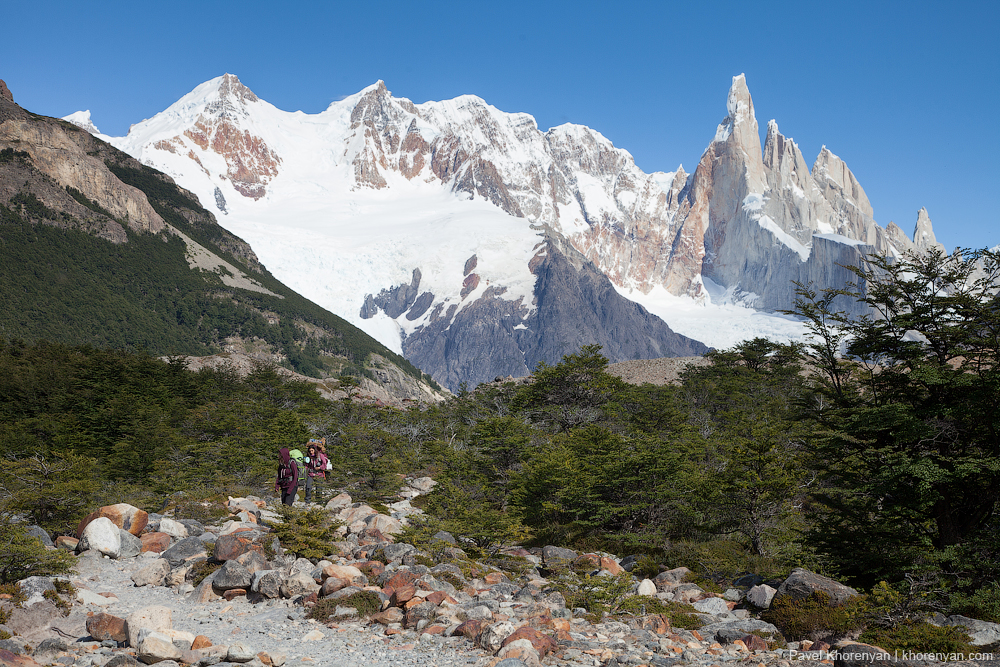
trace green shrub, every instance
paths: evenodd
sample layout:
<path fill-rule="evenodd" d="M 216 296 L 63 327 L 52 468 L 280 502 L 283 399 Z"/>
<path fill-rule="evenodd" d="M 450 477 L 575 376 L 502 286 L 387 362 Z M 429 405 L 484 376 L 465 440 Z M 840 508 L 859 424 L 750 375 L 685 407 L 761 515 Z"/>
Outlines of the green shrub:
<path fill-rule="evenodd" d="M 190 579 L 191 583 L 196 587 L 202 583 L 207 577 L 222 567 L 222 563 L 215 562 L 211 560 L 204 560 L 194 564 L 185 577 Z"/>
<path fill-rule="evenodd" d="M 888 651 L 907 651 L 925 653 L 942 653 L 946 654 L 974 652 L 978 649 L 970 644 L 970 638 L 963 628 L 951 626 L 935 626 L 925 622 L 904 622 L 893 628 L 873 627 L 867 629 L 860 636 L 860 641 L 878 646 Z"/>
<path fill-rule="evenodd" d="M 283 518 L 283 523 L 274 525 L 273 530 L 284 549 L 302 558 L 323 558 L 333 551 L 333 543 L 337 537 L 335 531 L 343 523 L 333 518 L 326 510 L 317 508 L 302 510 L 281 505 L 278 510 Z"/>
<path fill-rule="evenodd" d="M 307 618 L 314 619 L 321 622 L 326 622 L 335 618 L 334 614 L 337 607 L 351 607 L 357 610 L 359 617 L 365 618 L 379 612 L 382 606 L 381 598 L 376 593 L 369 591 L 361 591 L 339 599 L 320 599 L 307 614 Z"/>
<path fill-rule="evenodd" d="M 0 641 L 11 639 L 12 635 L 4 630 L 0 630 Z"/>
<path fill-rule="evenodd" d="M 864 601 L 861 597 L 853 598 L 845 604 L 832 605 L 829 594 L 821 591 L 814 591 L 809 597 L 797 600 L 787 597 L 779 598 L 771 604 L 770 608 L 761 615 L 761 619 L 771 623 L 776 626 L 787 639 L 795 641 L 806 639 L 816 640 L 847 635 L 862 628 L 866 610 Z"/>
<path fill-rule="evenodd" d="M 624 598 L 619 605 L 619 611 L 635 615 L 658 614 L 666 616 L 670 621 L 672 627 L 691 630 L 701 627 L 702 622 L 692 610 L 691 606 L 680 602 L 664 601 L 654 597 L 634 595 Z"/>
<path fill-rule="evenodd" d="M 1000 582 L 976 590 L 972 595 L 957 593 L 951 596 L 950 603 L 951 614 L 959 614 L 965 616 L 995 623 L 1000 623 Z"/>
<path fill-rule="evenodd" d="M 568 608 L 584 608 L 589 613 L 600 615 L 605 612 L 613 614 L 619 611 L 622 603 L 630 596 L 634 583 L 632 576 L 626 572 L 613 576 L 602 576 L 580 575 L 566 570 L 552 579 L 553 586 L 565 597 Z"/>
<path fill-rule="evenodd" d="M 57 591 L 53 590 L 47 590 L 42 593 L 44 598 L 54 603 L 56 607 L 60 610 L 63 616 L 68 616 L 71 605 L 61 598 Z"/>
<path fill-rule="evenodd" d="M 1 518 L 0 523 L 0 584 L 14 583 L 30 576 L 48 576 L 69 573 L 76 561 L 70 552 L 63 550 L 48 551 L 37 538 L 28 536 L 22 526 L 11 524 L 8 518 Z"/>

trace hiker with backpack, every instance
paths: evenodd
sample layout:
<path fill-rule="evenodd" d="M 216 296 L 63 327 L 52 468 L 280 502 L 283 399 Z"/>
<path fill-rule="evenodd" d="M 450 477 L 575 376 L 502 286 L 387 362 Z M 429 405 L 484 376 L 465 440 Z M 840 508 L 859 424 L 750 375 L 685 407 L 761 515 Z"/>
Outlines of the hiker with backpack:
<path fill-rule="evenodd" d="M 291 453 L 288 448 L 281 448 L 279 451 L 279 465 L 275 487 L 275 493 L 281 493 L 281 502 L 286 505 L 291 506 L 295 500 L 298 488 L 299 480 L 299 470 L 298 466 L 291 456 Z"/>
<path fill-rule="evenodd" d="M 325 452 L 324 440 L 311 440 L 308 442 L 306 462 L 307 473 L 306 480 L 304 501 L 309 504 L 313 489 L 318 487 L 320 480 L 325 479 L 326 471 L 329 467 L 329 462 Z"/>

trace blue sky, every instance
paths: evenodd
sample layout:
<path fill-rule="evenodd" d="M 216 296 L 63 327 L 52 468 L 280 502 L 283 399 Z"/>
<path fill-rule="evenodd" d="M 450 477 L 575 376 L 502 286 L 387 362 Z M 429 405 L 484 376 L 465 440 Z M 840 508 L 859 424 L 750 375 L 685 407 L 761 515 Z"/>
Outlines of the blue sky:
<path fill-rule="evenodd" d="M 170 2 L 62 2 L 7 3 L 0 49 L 0 73 L 20 105 L 36 113 L 57 116 L 88 108 L 101 131 L 122 136 L 133 123 L 158 113 L 203 81 L 231 71 L 262 98 L 282 109 L 313 112 L 382 78 L 394 95 L 420 102 L 474 93 L 504 111 L 531 113 L 543 129 L 569 121 L 590 126 L 630 152 L 644 171 L 693 169 L 725 114 L 726 94 L 733 75 L 745 72 L 761 128 L 773 117 L 784 134 L 795 139 L 810 165 L 824 143 L 847 162 L 868 194 L 880 225 L 892 220 L 910 233 L 920 206 L 927 206 L 938 238 L 946 247 L 1000 245 L 1000 123 L 1000 2 L 663 2 L 379 2 L 176 1 Z"/>

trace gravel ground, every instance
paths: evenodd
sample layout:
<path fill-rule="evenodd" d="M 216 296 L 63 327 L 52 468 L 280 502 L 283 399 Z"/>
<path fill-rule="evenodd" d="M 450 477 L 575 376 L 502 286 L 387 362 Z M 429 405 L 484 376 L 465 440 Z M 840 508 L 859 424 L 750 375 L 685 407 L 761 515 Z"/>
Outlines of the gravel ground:
<path fill-rule="evenodd" d="M 621 378 L 629 384 L 638 385 L 649 383 L 655 385 L 662 385 L 676 382 L 681 372 L 690 365 L 706 365 L 710 362 L 704 357 L 676 357 L 672 358 L 661 358 L 645 360 L 631 360 L 608 365 L 608 372 Z"/>
<path fill-rule="evenodd" d="M 228 602 L 222 599 L 202 604 L 190 602 L 166 587 L 135 587 L 130 578 L 132 573 L 149 562 L 142 557 L 125 561 L 117 561 L 104 558 L 81 558 L 77 576 L 72 579 L 75 586 L 99 593 L 113 593 L 118 601 L 100 609 L 92 604 L 87 608 L 125 618 L 133 612 L 151 605 L 162 605 L 172 610 L 173 628 L 208 637 L 217 646 L 239 642 L 256 652 L 285 655 L 287 667 L 422 666 L 459 666 L 488 664 L 492 657 L 462 638 L 449 638 L 405 632 L 399 635 L 385 636 L 382 626 L 367 627 L 359 623 L 341 623 L 332 628 L 305 617 L 305 610 L 286 600 L 274 600 L 254 605 L 241 598 Z M 315 637 L 317 630 L 323 637 L 304 639 L 312 632 Z"/>

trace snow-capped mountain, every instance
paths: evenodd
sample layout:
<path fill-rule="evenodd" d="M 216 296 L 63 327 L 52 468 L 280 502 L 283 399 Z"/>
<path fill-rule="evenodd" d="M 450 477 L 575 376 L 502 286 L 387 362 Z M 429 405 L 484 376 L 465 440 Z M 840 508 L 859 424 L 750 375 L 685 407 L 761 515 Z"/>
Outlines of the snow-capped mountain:
<path fill-rule="evenodd" d="M 541 132 L 530 115 L 501 112 L 475 96 L 418 104 L 392 96 L 381 81 L 317 114 L 283 112 L 259 98 L 229 74 L 202 84 L 165 111 L 132 127 L 127 137 L 106 139 L 145 163 L 169 173 L 219 216 L 220 223 L 249 241 L 270 271 L 301 293 L 355 323 L 450 386 L 509 374 L 524 374 L 539 360 L 551 361 L 587 342 L 601 342 L 611 360 L 692 352 L 701 348 L 684 341 L 633 301 L 644 305 L 682 332 L 721 347 L 760 332 L 787 338 L 801 331 L 799 324 L 731 304 L 741 300 L 765 311 L 789 307 L 794 296 L 793 280 L 841 285 L 847 274 L 836 263 L 853 263 L 862 252 L 893 253 L 915 247 L 900 229 L 877 227 L 865 193 L 841 160 L 824 148 L 810 172 L 793 141 L 782 136 L 772 120 L 762 150 L 752 101 L 743 76 L 734 77 L 724 118 L 694 172 L 645 173 L 599 132 L 573 124 Z M 918 223 L 918 247 L 935 242 L 925 212 Z"/>

